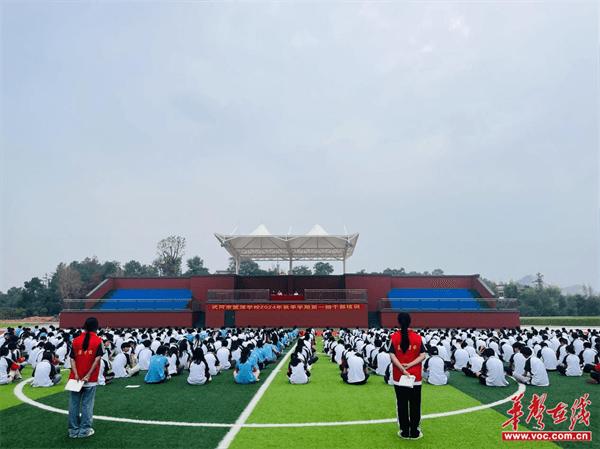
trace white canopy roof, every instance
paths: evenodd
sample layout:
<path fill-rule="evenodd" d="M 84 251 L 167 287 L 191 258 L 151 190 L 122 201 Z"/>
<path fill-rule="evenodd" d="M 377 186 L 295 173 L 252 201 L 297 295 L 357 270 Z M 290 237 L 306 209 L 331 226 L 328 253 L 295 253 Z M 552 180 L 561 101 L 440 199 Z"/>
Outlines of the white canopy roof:
<path fill-rule="evenodd" d="M 252 232 L 248 235 L 229 235 L 216 233 L 215 236 L 223 247 L 227 250 L 236 261 L 243 259 L 264 260 L 337 260 L 344 261 L 352 255 L 358 239 L 359 233 L 344 235 L 330 235 L 320 225 L 316 225 L 305 235 L 272 235 L 265 225 L 261 224 Z"/>

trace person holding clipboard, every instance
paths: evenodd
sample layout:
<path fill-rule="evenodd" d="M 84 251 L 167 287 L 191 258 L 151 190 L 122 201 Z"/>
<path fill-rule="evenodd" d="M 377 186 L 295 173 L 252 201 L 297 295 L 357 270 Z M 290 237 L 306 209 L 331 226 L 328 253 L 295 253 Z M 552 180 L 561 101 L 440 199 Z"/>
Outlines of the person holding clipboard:
<path fill-rule="evenodd" d="M 71 373 L 65 389 L 70 391 L 68 426 L 69 438 L 84 438 L 94 435 L 92 425 L 94 401 L 100 366 L 100 360 L 103 354 L 103 347 L 102 340 L 96 333 L 98 326 L 98 320 L 94 317 L 88 317 L 84 324 L 84 332 L 73 340 L 70 356 L 71 362 Z"/>
<path fill-rule="evenodd" d="M 397 436 L 407 439 L 420 439 L 423 435 L 419 427 L 421 416 L 421 399 L 422 361 L 426 358 L 426 353 L 421 336 L 409 328 L 411 321 L 410 314 L 402 312 L 398 314 L 398 322 L 400 326 L 400 330 L 391 335 L 389 350 L 392 366 L 392 373 L 397 405 L 397 414 L 400 430 Z"/>

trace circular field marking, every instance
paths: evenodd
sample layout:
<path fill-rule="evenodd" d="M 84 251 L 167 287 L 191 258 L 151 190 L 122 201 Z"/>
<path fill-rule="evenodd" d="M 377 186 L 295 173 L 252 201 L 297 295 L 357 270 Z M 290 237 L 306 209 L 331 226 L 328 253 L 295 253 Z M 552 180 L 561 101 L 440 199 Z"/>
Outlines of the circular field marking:
<path fill-rule="evenodd" d="M 323 422 L 281 423 L 245 423 L 237 426 L 245 428 L 280 428 L 313 427 L 364 425 L 396 423 L 398 418 L 391 418 L 389 419 L 361 420 L 345 421 Z M 235 423 L 186 422 L 178 421 L 170 421 L 135 419 L 98 415 L 94 415 L 94 420 L 117 422 L 134 424 L 168 426 L 193 427 L 205 427 L 230 428 L 236 425 Z M 503 399 L 490 403 L 451 411 L 427 414 L 422 416 L 421 419 L 433 419 L 475 412 L 494 407 L 511 401 L 513 397 L 525 392 L 527 386 L 519 383 L 517 391 Z M 34 378 L 30 378 L 21 382 L 15 386 L 14 391 L 15 396 L 22 402 L 37 408 L 50 412 L 66 415 L 68 415 L 68 411 L 41 403 L 30 398 L 24 394 L 23 389 L 26 384 L 32 382 Z"/>

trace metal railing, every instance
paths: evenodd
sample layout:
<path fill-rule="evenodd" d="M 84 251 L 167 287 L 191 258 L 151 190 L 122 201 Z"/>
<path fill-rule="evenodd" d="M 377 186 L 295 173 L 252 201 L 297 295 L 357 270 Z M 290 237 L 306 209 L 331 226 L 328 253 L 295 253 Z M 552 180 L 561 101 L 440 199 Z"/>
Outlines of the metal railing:
<path fill-rule="evenodd" d="M 514 311 L 518 310 L 518 300 L 511 298 L 419 298 L 386 298 L 378 301 L 378 311 L 445 311 L 449 312 L 454 311 L 478 311 L 482 312 L 493 311 Z M 399 302 L 412 303 L 402 306 L 393 304 Z M 473 305 L 474 301 L 479 305 Z"/>
<path fill-rule="evenodd" d="M 305 289 L 303 294 L 297 300 L 291 299 L 289 300 L 279 299 L 275 302 L 282 304 L 289 303 L 367 303 L 367 291 L 363 289 Z M 263 303 L 274 302 L 271 298 L 271 292 L 267 289 L 254 290 L 250 289 L 246 290 L 208 290 L 207 295 L 207 303 Z"/>
<path fill-rule="evenodd" d="M 167 312 L 172 311 L 187 311 L 185 310 L 197 311 L 201 310 L 198 302 L 191 299 L 113 299 L 109 298 L 97 299 L 67 299 L 63 300 L 63 311 L 92 312 L 100 311 L 103 312 L 107 311 L 116 312 L 145 311 Z M 185 308 L 179 307 L 170 308 L 164 306 L 164 303 L 171 303 L 179 305 L 187 301 Z M 129 304 L 139 304 L 143 307 L 122 307 L 122 303 Z M 116 306 L 121 303 L 120 307 Z"/>

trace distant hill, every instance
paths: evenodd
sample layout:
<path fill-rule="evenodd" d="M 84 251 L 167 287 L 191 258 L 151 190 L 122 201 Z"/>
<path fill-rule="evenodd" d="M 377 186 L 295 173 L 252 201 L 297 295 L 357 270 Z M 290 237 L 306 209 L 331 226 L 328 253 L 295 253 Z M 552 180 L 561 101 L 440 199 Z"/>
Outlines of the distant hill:
<path fill-rule="evenodd" d="M 565 287 L 560 287 L 562 294 L 567 295 L 586 294 L 586 286 L 581 284 L 578 284 Z M 514 282 L 522 286 L 534 286 L 536 279 L 536 275 L 527 275 Z M 545 282 L 544 285 L 550 285 Z"/>

